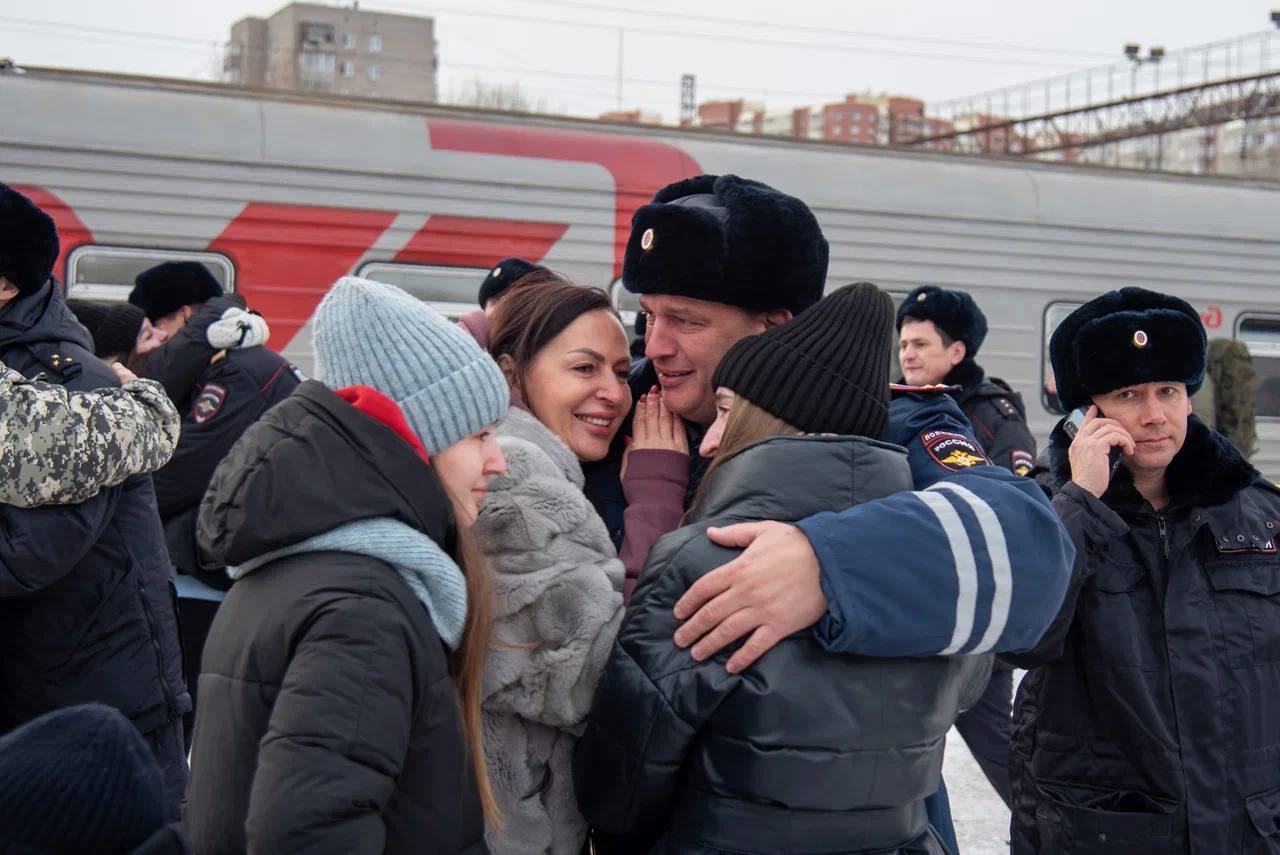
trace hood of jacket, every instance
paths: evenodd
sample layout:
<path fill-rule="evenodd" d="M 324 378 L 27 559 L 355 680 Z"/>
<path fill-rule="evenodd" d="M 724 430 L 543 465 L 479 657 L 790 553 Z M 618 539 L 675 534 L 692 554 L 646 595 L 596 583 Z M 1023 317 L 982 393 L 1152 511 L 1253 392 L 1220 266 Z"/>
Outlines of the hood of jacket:
<path fill-rule="evenodd" d="M 197 541 L 202 563 L 211 568 L 244 564 L 269 553 L 286 549 L 353 522 L 390 518 L 427 536 L 449 555 L 455 553 L 456 535 L 451 504 L 437 476 L 408 443 L 387 426 L 355 408 L 318 381 L 308 381 L 249 428 L 218 468 L 204 497 L 197 522 Z"/>
<path fill-rule="evenodd" d="M 93 343 L 90 334 L 79 322 L 52 282 L 48 282 L 36 292 L 16 298 L 0 309 L 0 348 L 24 345 L 28 346 L 43 343 L 73 343 L 93 353 Z"/>
<path fill-rule="evenodd" d="M 1167 468 L 1166 476 L 1171 506 L 1211 506 L 1224 503 L 1260 478 L 1260 474 L 1227 439 L 1211 429 L 1193 413 L 1189 418 L 1184 444 Z M 1052 431 L 1046 452 L 1048 460 L 1047 487 L 1055 493 L 1072 478 L 1068 453 L 1070 441 L 1062 427 L 1065 418 Z M 1102 498 L 1107 505 L 1121 510 L 1139 510 L 1147 504 L 1136 489 L 1128 468 L 1120 465 Z"/>
<path fill-rule="evenodd" d="M 685 520 L 686 525 L 708 519 L 730 517 L 746 520 L 773 520 L 791 523 L 834 507 L 844 508 L 913 487 L 906 450 L 898 446 L 864 437 L 825 435 L 771 437 L 743 448 L 704 479 L 698 499 Z"/>

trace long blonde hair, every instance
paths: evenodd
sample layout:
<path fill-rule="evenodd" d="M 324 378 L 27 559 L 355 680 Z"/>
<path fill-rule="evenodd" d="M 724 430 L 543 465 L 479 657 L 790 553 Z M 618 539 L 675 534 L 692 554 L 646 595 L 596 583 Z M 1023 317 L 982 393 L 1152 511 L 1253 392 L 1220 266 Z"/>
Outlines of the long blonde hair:
<path fill-rule="evenodd" d="M 735 399 L 728 417 L 719 446 L 710 465 L 703 476 L 694 504 L 702 498 L 702 490 L 714 472 L 730 457 L 750 444 L 770 437 L 802 435 L 804 431 L 775 416 L 740 395 L 735 395 Z"/>
<path fill-rule="evenodd" d="M 478 546 L 470 525 L 461 523 L 465 518 L 456 499 L 452 503 L 457 524 L 455 558 L 466 579 L 467 613 L 462 636 L 457 647 L 448 657 L 449 669 L 458 696 L 466 745 L 486 824 L 497 831 L 503 824 L 488 774 L 483 742 L 483 728 L 481 714 L 483 681 L 492 632 L 494 613 L 492 578 L 486 561 Z"/>

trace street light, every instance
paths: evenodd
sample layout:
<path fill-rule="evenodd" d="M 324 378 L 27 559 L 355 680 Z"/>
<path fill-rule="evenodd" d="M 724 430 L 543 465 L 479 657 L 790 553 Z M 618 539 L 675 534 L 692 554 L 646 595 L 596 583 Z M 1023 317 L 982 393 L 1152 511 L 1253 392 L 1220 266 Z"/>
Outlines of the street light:
<path fill-rule="evenodd" d="M 1136 43 L 1126 43 L 1123 50 L 1124 55 L 1132 64 L 1130 98 L 1136 98 L 1137 88 L 1137 75 L 1141 66 L 1148 63 L 1153 64 L 1153 91 L 1159 91 L 1159 64 L 1164 59 L 1166 51 L 1162 46 L 1149 47 L 1146 57 L 1141 55 L 1141 46 Z M 1157 169 L 1161 168 L 1163 156 L 1162 135 L 1156 134 L 1156 159 Z"/>

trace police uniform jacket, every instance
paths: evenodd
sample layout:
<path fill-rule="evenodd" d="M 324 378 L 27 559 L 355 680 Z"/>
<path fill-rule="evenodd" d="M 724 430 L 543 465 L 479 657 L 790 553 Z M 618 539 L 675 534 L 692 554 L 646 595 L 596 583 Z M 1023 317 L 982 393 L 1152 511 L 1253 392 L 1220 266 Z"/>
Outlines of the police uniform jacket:
<path fill-rule="evenodd" d="M 230 298 L 219 298 L 206 303 L 176 338 L 162 347 L 164 361 L 148 360 L 147 373 L 164 384 L 183 415 L 179 443 L 171 461 L 154 475 L 158 505 L 172 559 L 181 572 L 197 576 L 206 583 L 224 589 L 229 587 L 229 579 L 219 570 L 201 569 L 195 557 L 195 523 L 198 507 L 216 469 L 241 435 L 271 407 L 288 397 L 299 384 L 301 376 L 292 364 L 265 346 L 214 352 L 204 339 L 207 328 L 228 306 L 237 304 Z M 193 385 L 187 380 L 193 363 L 200 369 Z"/>
<path fill-rule="evenodd" d="M 698 578 L 739 553 L 713 544 L 704 533 L 709 526 L 756 520 L 793 521 L 912 487 L 910 469 L 902 449 L 856 437 L 809 436 L 772 438 L 746 448 L 708 476 L 686 526 L 664 537 L 653 549 L 620 632 L 575 756 L 575 787 L 587 821 L 611 835 L 661 828 L 655 853 L 812 852 L 940 853 L 945 851 L 928 825 L 923 800 L 938 789 L 945 734 L 961 707 L 978 697 L 990 671 L 990 658 L 982 656 L 922 659 L 869 659 L 828 654 L 808 632 L 787 638 L 741 675 L 725 671 L 728 651 L 699 664 L 674 644 L 674 603 Z"/>
<path fill-rule="evenodd" d="M 1035 465 L 1036 443 L 1027 425 L 1025 406 L 1020 396 L 1002 381 L 988 378 L 982 368 L 971 360 L 965 360 L 951 370 L 943 382 L 948 385 L 958 385 L 962 387 L 954 396 L 962 411 L 972 424 L 974 434 L 993 463 L 1020 475 L 1028 475 Z"/>
<path fill-rule="evenodd" d="M 1014 802 L 1012 845 L 1014 853 L 1259 853 L 1280 851 L 1280 556 L 1277 552 L 1280 494 L 1222 437 L 1191 416 L 1185 444 L 1166 471 L 1171 504 L 1157 513 L 1136 491 L 1126 468 L 1119 469 L 1101 501 L 1069 481 L 1068 441 L 1059 427 L 1049 440 L 1053 502 L 1077 546 L 1078 557 L 1063 610 L 1031 653 L 1012 657 L 1016 664 L 1031 668 L 1019 690 L 1010 770 Z"/>
<path fill-rule="evenodd" d="M 50 710 L 90 702 L 102 702 L 120 709 L 144 733 L 161 728 L 191 709 L 182 676 L 178 630 L 169 581 L 169 562 L 150 475 L 134 476 L 79 504 L 22 509 L 0 504 L 0 701 L 0 733 Z M 29 378 L 40 374 L 77 392 L 118 385 L 112 371 L 92 354 L 91 338 L 50 283 L 39 291 L 16 299 L 0 311 L 0 360 Z M 184 763 L 182 756 L 161 756 L 161 763 Z"/>

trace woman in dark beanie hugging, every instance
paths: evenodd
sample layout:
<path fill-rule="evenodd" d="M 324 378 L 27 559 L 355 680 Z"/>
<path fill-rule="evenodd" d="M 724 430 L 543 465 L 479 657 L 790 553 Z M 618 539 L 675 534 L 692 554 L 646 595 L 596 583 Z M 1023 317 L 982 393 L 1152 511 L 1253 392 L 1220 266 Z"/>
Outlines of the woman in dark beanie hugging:
<path fill-rule="evenodd" d="M 570 769 L 573 750 L 622 618 L 624 567 L 601 519 L 584 493 L 582 463 L 604 458 L 631 407 L 628 342 L 621 322 L 604 291 L 564 282 L 521 283 L 499 302 L 493 315 L 490 349 L 510 384 L 512 405 L 496 430 L 509 470 L 494 480 L 474 531 L 494 573 L 496 618 L 484 689 L 485 746 L 497 800 L 505 819 L 505 830 L 490 829 L 489 844 L 500 855 L 578 855 L 588 832 L 575 799 Z M 675 473 L 666 489 L 635 503 L 627 513 L 646 517 L 650 525 L 628 525 L 628 538 L 649 538 L 633 550 L 646 552 L 657 536 L 679 525 L 688 467 L 683 428 L 655 396 L 641 407 L 627 467 L 633 476 L 665 470 Z"/>
<path fill-rule="evenodd" d="M 758 520 L 794 521 L 913 488 L 905 450 L 879 441 L 889 420 L 888 376 L 894 318 L 892 300 L 872 284 L 860 283 L 835 292 L 792 322 L 740 341 L 726 353 L 715 374 L 718 415 L 700 450 L 714 459 L 682 528 L 660 540 L 650 555 L 602 679 L 573 765 L 579 803 L 591 825 L 611 834 L 653 834 L 653 852 L 945 853 L 926 816 L 924 800 L 938 789 L 944 738 L 959 709 L 978 698 L 991 668 L 988 657 L 867 658 L 825 652 L 810 632 L 792 635 L 742 673 L 730 674 L 725 667 L 731 648 L 699 664 L 674 643 L 676 601 L 701 576 L 739 554 L 709 541 L 708 527 Z"/>
<path fill-rule="evenodd" d="M 461 330 L 397 287 L 346 277 L 335 285 L 314 314 L 318 373 L 328 386 L 309 380 L 247 430 L 218 470 L 201 507 L 197 535 L 205 566 L 226 566 L 236 581 L 215 618 L 205 647 L 185 819 L 196 853 L 246 852 L 484 853 L 484 821 L 499 822 L 489 787 L 481 738 L 480 700 L 491 612 L 490 579 L 469 534 L 491 477 L 506 470 L 491 427 L 508 408 L 507 384 L 495 363 Z"/>

